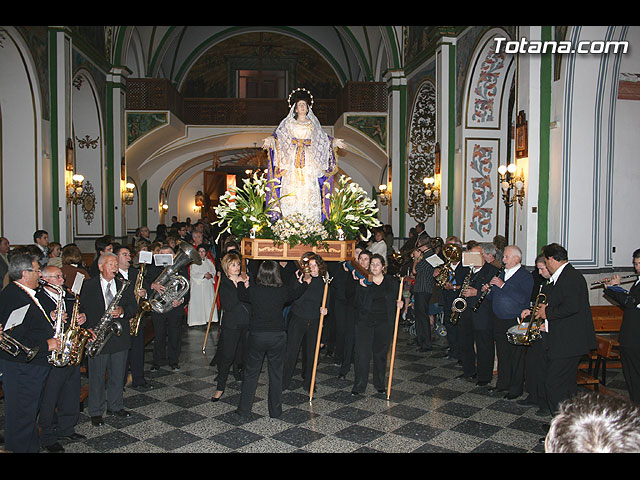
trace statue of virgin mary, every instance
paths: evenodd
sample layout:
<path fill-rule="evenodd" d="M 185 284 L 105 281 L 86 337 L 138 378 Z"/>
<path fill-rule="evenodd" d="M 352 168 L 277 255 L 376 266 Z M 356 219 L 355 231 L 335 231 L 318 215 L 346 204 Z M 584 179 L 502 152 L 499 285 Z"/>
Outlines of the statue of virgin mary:
<path fill-rule="evenodd" d="M 269 152 L 268 171 L 268 180 L 274 179 L 281 188 L 272 188 L 266 199 L 268 203 L 274 194 L 279 200 L 280 210 L 283 217 L 299 213 L 319 223 L 329 217 L 330 196 L 333 189 L 333 177 L 337 171 L 336 149 L 346 146 L 342 140 L 329 137 L 323 130 L 312 110 L 313 98 L 306 89 L 298 88 L 289 95 L 290 111 L 271 135 L 264 140 L 263 148 Z"/>

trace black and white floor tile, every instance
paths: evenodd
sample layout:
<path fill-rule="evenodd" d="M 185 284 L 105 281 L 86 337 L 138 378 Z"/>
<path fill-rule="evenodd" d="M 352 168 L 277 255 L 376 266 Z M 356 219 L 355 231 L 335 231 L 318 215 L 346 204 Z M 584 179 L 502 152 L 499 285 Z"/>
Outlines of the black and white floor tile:
<path fill-rule="evenodd" d="M 364 395 L 351 396 L 353 369 L 344 381 L 337 377 L 338 368 L 331 358 L 321 354 L 317 372 L 317 390 L 311 402 L 297 373 L 292 390 L 284 392 L 284 412 L 279 419 L 270 419 L 267 409 L 267 371 L 266 363 L 258 387 L 251 418 L 243 419 L 234 413 L 238 403 L 241 384 L 231 376 L 221 401 L 214 403 L 209 400 L 215 390 L 216 368 L 209 365 L 215 350 L 215 335 L 209 337 L 206 356 L 202 352 L 205 331 L 203 327 L 184 328 L 179 371 L 174 372 L 167 365 L 145 375 L 153 389 L 125 388 L 125 408 L 133 414 L 128 418 L 105 416 L 105 425 L 93 427 L 86 412 L 82 411 L 76 431 L 86 436 L 86 440 L 64 444 L 65 451 L 73 453 L 211 453 L 244 452 L 267 453 L 314 452 L 331 453 L 371 452 L 406 453 L 410 452 L 505 453 L 544 452 L 539 440 L 544 434 L 551 418 L 536 416 L 536 407 L 521 406 L 467 380 L 455 378 L 462 372 L 455 362 L 443 358 L 445 338 L 436 337 L 440 348 L 430 352 L 419 352 L 408 344 L 408 333 L 399 331 L 390 400 L 376 391 L 370 383 Z M 624 392 L 624 381 L 619 373 L 612 369 L 607 386 Z M 151 357 L 152 343 L 147 346 L 146 356 Z"/>

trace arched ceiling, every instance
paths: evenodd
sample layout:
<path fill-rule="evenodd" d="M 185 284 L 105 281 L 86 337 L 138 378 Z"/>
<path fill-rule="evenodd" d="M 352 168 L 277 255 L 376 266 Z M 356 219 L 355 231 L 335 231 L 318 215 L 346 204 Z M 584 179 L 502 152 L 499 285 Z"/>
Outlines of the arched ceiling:
<path fill-rule="evenodd" d="M 402 27 L 367 26 L 177 26 L 123 26 L 117 27 L 114 35 L 113 64 L 129 67 L 135 77 L 167 78 L 179 88 L 190 68 L 198 58 L 212 46 L 234 36 L 252 32 L 273 32 L 296 38 L 311 47 L 331 65 L 342 85 L 349 81 L 381 81 L 385 70 L 400 68 L 402 61 Z"/>

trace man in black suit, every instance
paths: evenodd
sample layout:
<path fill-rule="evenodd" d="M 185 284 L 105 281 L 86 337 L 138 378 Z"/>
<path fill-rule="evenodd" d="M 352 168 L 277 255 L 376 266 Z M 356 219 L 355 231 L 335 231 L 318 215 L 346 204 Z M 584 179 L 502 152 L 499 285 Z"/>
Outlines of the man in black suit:
<path fill-rule="evenodd" d="M 123 390 L 127 356 L 130 345 L 129 320 L 137 311 L 137 303 L 132 289 L 126 288 L 116 307 L 111 310 L 111 317 L 121 325 L 121 334 L 111 336 L 106 342 L 100 353 L 92 357 L 88 356 L 89 384 L 88 410 L 93 426 L 103 425 L 103 416 L 106 403 L 107 413 L 129 418 L 130 413 L 124 409 Z M 98 260 L 99 275 L 91 278 L 84 283 L 80 297 L 81 304 L 85 305 L 85 313 L 87 318 L 86 327 L 95 331 L 103 315 L 121 287 L 122 281 L 116 277 L 119 270 L 117 257 L 112 253 L 103 253 Z M 105 377 L 108 372 L 105 398 Z"/>
<path fill-rule="evenodd" d="M 131 337 L 131 345 L 129 350 L 125 372 L 125 378 L 129 367 L 131 369 L 132 381 L 131 383 L 133 387 L 148 388 L 152 388 L 151 384 L 147 383 L 144 377 L 144 315 L 141 320 L 137 335 Z M 128 289 L 134 290 L 134 295 L 138 299 L 145 299 L 147 295 L 148 284 L 146 276 L 143 275 L 142 288 L 136 292 L 135 290 L 136 284 L 140 270 L 131 265 L 131 251 L 129 247 L 124 245 L 115 244 L 113 248 L 113 253 L 117 256 L 119 271 L 117 275 L 120 279 L 130 281 Z M 130 323 L 124 322 L 123 327 L 130 328 Z"/>
<path fill-rule="evenodd" d="M 455 298 L 459 296 L 461 287 L 470 267 L 463 266 L 461 261 L 450 263 L 451 272 L 449 281 L 447 281 L 444 287 L 440 292 L 440 298 L 442 303 L 444 314 L 444 323 L 447 333 L 447 339 L 449 346 L 448 358 L 461 361 L 459 334 L 459 324 L 454 325 L 451 323 L 452 305 Z M 445 240 L 445 244 L 451 244 L 458 245 L 462 252 L 462 244 L 458 237 L 450 236 Z"/>
<path fill-rule="evenodd" d="M 5 406 L 5 450 L 18 453 L 36 453 L 40 451 L 37 417 L 46 380 L 51 368 L 47 358 L 48 352 L 60 348 L 60 341 L 54 338 L 53 321 L 36 298 L 36 291 L 41 274 L 37 256 L 25 254 L 12 255 L 9 266 L 10 283 L 0 292 L 0 322 L 4 331 L 12 312 L 27 306 L 26 312 L 21 322 L 5 332 L 25 347 L 31 349 L 38 349 L 38 353 L 29 361 L 22 349 L 16 349 L 16 356 L 7 353 L 4 349 L 0 350 L 0 367 Z"/>
<path fill-rule="evenodd" d="M 578 366 L 581 357 L 597 347 L 594 328 L 588 296 L 588 287 L 583 275 L 569 263 L 566 249 L 555 242 L 543 247 L 542 251 L 548 269 L 551 274 L 550 281 L 553 285 L 547 298 L 547 303 L 539 306 L 534 318 L 545 319 L 545 330 L 547 334 L 547 348 L 546 352 L 547 374 L 545 382 L 545 390 L 550 410 L 553 416 L 558 412 L 560 403 L 576 394 Z"/>
<path fill-rule="evenodd" d="M 43 395 L 38 422 L 41 430 L 40 438 L 43 448 L 50 452 L 61 452 L 65 449 L 59 442 L 60 440 L 71 441 L 81 440 L 87 437 L 74 431 L 79 418 L 80 405 L 81 365 L 68 365 L 52 368 L 47 379 Z M 51 286 L 43 286 L 36 295 L 46 312 L 54 311 L 58 308 L 59 294 Z M 52 265 L 48 265 L 42 269 L 42 279 L 53 285 L 64 288 L 64 276 L 61 269 Z M 63 292 L 62 303 L 62 308 L 66 315 L 65 324 L 69 325 L 76 298 Z M 86 320 L 85 314 L 78 309 L 77 325 L 83 325 Z"/>
<path fill-rule="evenodd" d="M 493 314 L 490 300 L 483 301 L 479 308 L 474 312 L 474 308 L 482 292 L 481 288 L 491 280 L 498 272 L 498 268 L 487 262 L 481 257 L 483 265 L 471 267 L 472 271 L 468 287 L 461 291 L 462 297 L 468 304 L 460 316 L 460 342 L 462 357 L 463 373 L 459 378 L 476 377 L 478 386 L 488 385 L 492 379 L 495 354 L 495 350 L 493 334 Z M 482 246 L 471 247 L 470 252 L 482 253 Z"/>
<path fill-rule="evenodd" d="M 151 313 L 154 330 L 154 341 L 152 363 L 151 371 L 157 371 L 162 363 L 167 362 L 173 371 L 179 371 L 179 359 L 182 325 L 185 323 L 186 317 L 185 307 L 188 302 L 189 296 L 189 291 L 179 300 L 172 301 L 172 309 L 161 314 L 152 309 Z M 155 282 L 164 270 L 164 267 L 153 264 L 149 266 L 149 274 L 150 288 L 156 292 L 161 293 L 165 291 L 165 286 Z M 160 254 L 173 254 L 174 250 L 167 246 L 160 249 Z M 180 269 L 180 275 L 188 279 L 189 275 L 186 265 Z"/>
<path fill-rule="evenodd" d="M 640 276 L 636 281 L 628 292 L 620 287 L 620 275 L 615 275 L 605 283 L 605 295 L 623 307 L 624 311 L 619 336 L 622 369 L 631 400 L 636 403 L 640 404 Z M 633 264 L 636 274 L 640 275 L 640 249 L 633 251 Z"/>
<path fill-rule="evenodd" d="M 48 251 L 49 240 L 48 233 L 44 230 L 37 230 L 33 235 L 34 243 L 38 250 L 38 262 L 41 268 L 48 264 L 48 257 L 49 249 Z"/>
<path fill-rule="evenodd" d="M 95 240 L 94 244 L 96 252 L 95 258 L 88 270 L 90 277 L 94 277 L 99 275 L 98 261 L 100 257 L 103 253 L 113 253 L 113 237 L 110 235 L 106 235 Z"/>

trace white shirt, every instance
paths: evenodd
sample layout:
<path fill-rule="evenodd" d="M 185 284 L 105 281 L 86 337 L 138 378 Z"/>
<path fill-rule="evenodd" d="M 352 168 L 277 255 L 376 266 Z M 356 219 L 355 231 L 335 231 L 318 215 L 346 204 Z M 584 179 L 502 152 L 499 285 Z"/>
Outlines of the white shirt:
<path fill-rule="evenodd" d="M 509 268 L 505 268 L 504 273 L 505 271 L 505 275 L 504 280 L 506 282 L 521 266 L 521 264 L 519 262 L 516 266 Z"/>
<path fill-rule="evenodd" d="M 550 283 L 555 284 L 565 266 L 569 263 L 567 262 L 565 262 L 558 268 L 550 278 Z"/>
<path fill-rule="evenodd" d="M 106 300 L 106 291 L 109 286 L 112 294 L 112 297 L 116 297 L 117 291 L 115 283 L 115 279 L 113 279 L 109 282 L 106 280 L 101 276 L 100 277 L 101 289 L 102 289 L 104 301 L 105 301 L 105 309 L 109 306 Z"/>
<path fill-rule="evenodd" d="M 119 273 L 122 275 L 125 280 L 128 280 L 128 271 L 127 271 L 120 269 L 119 268 Z"/>

